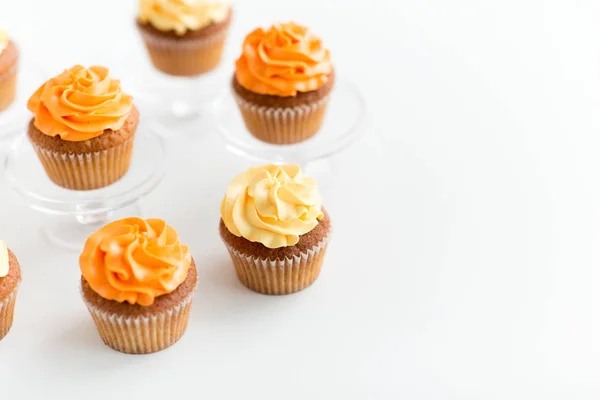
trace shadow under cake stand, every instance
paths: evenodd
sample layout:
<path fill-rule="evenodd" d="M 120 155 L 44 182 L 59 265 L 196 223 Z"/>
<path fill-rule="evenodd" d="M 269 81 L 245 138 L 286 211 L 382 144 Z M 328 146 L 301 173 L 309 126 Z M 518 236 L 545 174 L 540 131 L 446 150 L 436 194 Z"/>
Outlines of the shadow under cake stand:
<path fill-rule="evenodd" d="M 367 107 L 364 98 L 356 85 L 345 79 L 339 77 L 331 94 L 326 117 L 322 127 L 318 133 L 307 141 L 290 145 L 273 145 L 256 139 L 246 128 L 230 89 L 224 92 L 214 103 L 213 117 L 216 128 L 227 149 L 232 153 L 256 163 L 292 163 L 300 165 L 307 174 L 319 179 L 319 183 L 325 185 L 330 182 L 335 172 L 330 161 L 332 157 L 340 153 L 356 142 L 365 130 Z"/>
<path fill-rule="evenodd" d="M 166 165 L 166 151 L 162 139 L 150 131 L 138 128 L 130 167 L 125 176 L 118 181 L 104 188 L 88 191 L 77 191 L 65 189 L 56 185 L 48 178 L 27 137 L 23 136 L 17 139 L 8 151 L 5 161 L 5 171 L 7 180 L 12 187 L 23 199 L 28 206 L 48 216 L 42 229 L 52 243 L 68 250 L 81 250 L 88 236 L 110 221 L 120 218 L 143 215 L 139 200 L 151 192 L 163 178 Z"/>

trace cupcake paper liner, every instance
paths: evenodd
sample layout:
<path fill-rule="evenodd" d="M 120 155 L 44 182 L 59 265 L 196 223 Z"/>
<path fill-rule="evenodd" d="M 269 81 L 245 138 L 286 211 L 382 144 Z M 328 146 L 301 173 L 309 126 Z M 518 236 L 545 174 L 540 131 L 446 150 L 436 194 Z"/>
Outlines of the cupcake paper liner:
<path fill-rule="evenodd" d="M 233 94 L 239 107 L 246 126 L 250 133 L 259 140 L 273 144 L 292 144 L 304 141 L 315 135 L 321 127 L 324 120 L 329 100 L 329 96 L 325 97 L 317 102 L 309 104 L 286 108 L 263 106 L 247 101 L 235 93 Z"/>
<path fill-rule="evenodd" d="M 172 39 L 150 33 L 144 30 L 140 30 L 147 49 L 153 64 L 157 69 L 167 74 L 177 76 L 196 76 L 210 71 L 217 67 L 221 59 L 228 31 L 227 26 L 223 29 L 207 38 Z"/>
<path fill-rule="evenodd" d="M 67 189 L 78 190 L 92 190 L 107 186 L 122 178 L 129 169 L 134 141 L 134 135 L 122 143 L 112 148 L 98 152 L 79 154 L 73 154 L 54 151 L 32 144 L 48 176 L 56 184 Z"/>
<path fill-rule="evenodd" d="M 17 63 L 6 72 L 0 76 L 0 111 L 7 109 L 13 102 L 15 98 L 16 94 L 17 78 Z"/>
<path fill-rule="evenodd" d="M 18 285 L 7 298 L 0 302 L 0 340 L 4 338 L 8 333 L 12 326 L 14 318 L 14 312 L 18 289 Z"/>
<path fill-rule="evenodd" d="M 271 295 L 280 295 L 291 294 L 303 290 L 312 284 L 319 276 L 330 237 L 326 236 L 314 247 L 299 256 L 282 260 L 275 260 L 263 259 L 244 254 L 225 243 L 235 267 L 238 278 L 247 288 L 259 293 Z"/>
<path fill-rule="evenodd" d="M 89 303 L 84 296 L 84 301 L 94 321 L 100 336 L 105 344 L 117 351 L 129 354 L 145 354 L 157 352 L 170 347 L 182 337 L 187 327 L 194 293 L 193 291 L 177 305 L 172 308 L 150 316 L 126 316 L 105 311 Z"/>

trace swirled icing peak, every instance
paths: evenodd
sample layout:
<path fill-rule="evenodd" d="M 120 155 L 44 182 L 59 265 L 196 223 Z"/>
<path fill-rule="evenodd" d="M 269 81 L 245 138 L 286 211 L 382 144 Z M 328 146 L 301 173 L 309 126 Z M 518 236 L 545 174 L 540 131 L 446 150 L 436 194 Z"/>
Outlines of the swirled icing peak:
<path fill-rule="evenodd" d="M 244 40 L 242 53 L 236 62 L 236 78 L 239 84 L 248 90 L 261 94 L 283 96 L 296 96 L 298 92 L 307 92 L 317 90 L 327 82 L 328 76 L 333 70 L 329 50 L 322 47 L 321 39 L 311 32 L 308 28 L 290 22 L 283 24 L 276 24 L 266 30 L 259 28 L 250 33 Z"/>
<path fill-rule="evenodd" d="M 8 252 L 8 248 L 3 240 L 0 240 L 0 278 L 6 277 L 8 275 L 10 267 Z"/>
<path fill-rule="evenodd" d="M 6 49 L 9 43 L 9 39 L 7 31 L 2 27 L 0 25 L 0 54 Z"/>
<path fill-rule="evenodd" d="M 298 243 L 300 236 L 311 231 L 323 217 L 321 196 L 315 180 L 304 176 L 298 165 L 278 165 L 270 164 L 251 168 L 238 176 L 232 181 L 222 202 L 220 212 L 225 225 L 232 234 L 246 239 L 253 242 L 259 242 L 269 248 L 278 248 L 286 246 L 292 246 Z"/>
<path fill-rule="evenodd" d="M 133 101 L 132 97 L 122 92 L 119 80 L 109 78 L 109 69 L 99 66 L 94 66 L 87 68 L 77 65 L 44 83 L 29 99 L 27 106 L 35 115 L 34 125 L 43 133 L 49 136 L 58 136 L 67 141 L 83 141 L 102 135 L 105 129 L 118 130 L 123 126 L 133 106 Z"/>
<path fill-rule="evenodd" d="M 138 18 L 141 23 L 150 23 L 152 26 L 161 31 L 174 31 L 177 35 L 182 35 L 189 31 L 197 30 L 205 27 L 213 23 L 218 23 L 226 19 L 231 7 L 231 0 L 139 0 L 139 13 Z"/>
<path fill-rule="evenodd" d="M 82 275 L 96 293 L 105 299 L 145 306 L 151 305 L 156 297 L 173 292 L 186 278 L 191 262 L 191 257 L 188 247 L 180 243 L 176 231 L 160 219 L 125 218 L 108 224 L 89 237 L 79 260 Z"/>

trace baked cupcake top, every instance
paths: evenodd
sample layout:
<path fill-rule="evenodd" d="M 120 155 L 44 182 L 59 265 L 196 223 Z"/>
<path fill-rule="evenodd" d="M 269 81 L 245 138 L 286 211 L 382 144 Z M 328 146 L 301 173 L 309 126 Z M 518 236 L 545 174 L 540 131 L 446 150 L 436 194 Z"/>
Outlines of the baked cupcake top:
<path fill-rule="evenodd" d="M 303 175 L 299 166 L 295 165 L 279 165 L 269 164 L 251 168 L 236 177 L 230 184 L 221 205 L 220 211 L 222 219 L 229 232 L 238 237 L 242 237 L 252 242 L 258 242 L 271 249 L 294 245 L 299 242 L 299 237 L 309 232 L 316 227 L 323 217 L 322 206 L 322 200 L 315 180 Z"/>
<path fill-rule="evenodd" d="M 110 223 L 89 237 L 79 258 L 81 273 L 94 292 L 105 299 L 143 306 L 151 306 L 157 297 L 174 292 L 185 281 L 192 261 L 188 246 L 180 244 L 176 231 L 160 219 L 144 219 L 132 217 Z"/>
<path fill-rule="evenodd" d="M 280 97 L 296 96 L 298 92 L 308 92 L 316 90 L 326 84 L 333 68 L 330 58 L 330 52 L 322 46 L 322 40 L 306 27 L 290 22 L 282 24 L 276 24 L 266 30 L 259 28 L 250 33 L 244 40 L 241 56 L 237 59 L 235 76 L 238 83 L 247 90 L 260 94 L 282 96 Z"/>
<path fill-rule="evenodd" d="M 35 127 L 46 135 L 54 137 L 58 136 L 65 141 L 84 141 L 102 135 L 105 130 L 119 130 L 125 123 L 133 107 L 133 98 L 122 91 L 119 80 L 110 78 L 108 68 L 97 66 L 86 68 L 80 65 L 76 65 L 44 83 L 31 97 L 27 104 L 28 109 L 35 114 L 34 121 Z"/>
<path fill-rule="evenodd" d="M 138 20 L 144 24 L 148 23 L 158 30 L 166 32 L 173 31 L 178 35 L 183 35 L 188 31 L 193 31 L 201 29 L 214 23 L 218 23 L 226 19 L 231 9 L 231 0 L 140 0 Z"/>
<path fill-rule="evenodd" d="M 0 54 L 7 48 L 10 40 L 7 32 L 4 28 L 0 26 Z"/>

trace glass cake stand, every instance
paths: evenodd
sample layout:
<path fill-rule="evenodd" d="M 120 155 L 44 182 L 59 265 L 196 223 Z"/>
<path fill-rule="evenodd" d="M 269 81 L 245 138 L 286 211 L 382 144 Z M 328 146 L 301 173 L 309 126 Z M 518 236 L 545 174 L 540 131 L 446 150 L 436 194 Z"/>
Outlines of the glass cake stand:
<path fill-rule="evenodd" d="M 138 128 L 135 141 L 130 169 L 123 178 L 111 185 L 100 189 L 88 191 L 77 191 L 65 189 L 52 183 L 45 172 L 26 136 L 19 137 L 8 151 L 5 161 L 5 174 L 10 185 L 23 199 L 28 206 L 47 215 L 48 219 L 43 226 L 43 231 L 52 243 L 69 250 L 81 250 L 86 238 L 92 233 L 111 220 L 126 217 L 143 215 L 138 201 L 153 190 L 161 180 L 164 175 L 166 164 L 166 151 L 162 139 L 150 131 Z"/>
<path fill-rule="evenodd" d="M 256 163 L 294 163 L 300 165 L 303 169 L 321 182 L 330 180 L 334 173 L 332 165 L 329 161 L 331 157 L 343 151 L 355 142 L 365 130 L 367 109 L 366 103 L 358 87 L 351 82 L 342 78 L 336 78 L 336 82 L 328 108 L 326 118 L 323 125 L 317 134 L 307 141 L 291 145 L 274 145 L 260 141 L 250 134 L 246 128 L 230 89 L 224 91 L 214 104 L 213 117 L 216 128 L 227 149 L 232 153 Z"/>
<path fill-rule="evenodd" d="M 191 139 L 200 138 L 206 130 L 205 123 L 206 114 L 210 112 L 212 104 L 228 83 L 230 78 L 229 71 L 219 68 L 197 77 L 176 77 L 165 74 L 157 70 L 149 62 L 136 65 L 135 72 L 122 75 L 121 79 L 124 89 L 134 97 L 134 101 L 147 117 L 152 120 L 152 125 L 157 133 L 166 138 L 182 138 Z"/>
<path fill-rule="evenodd" d="M 48 77 L 44 70 L 40 67 L 40 63 L 25 59 L 19 61 L 17 76 L 17 92 L 14 102 L 5 110 L 0 112 L 0 153 L 6 150 L 15 137 L 24 132 L 27 125 L 32 116 L 26 105 L 29 98 Z"/>

